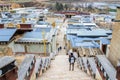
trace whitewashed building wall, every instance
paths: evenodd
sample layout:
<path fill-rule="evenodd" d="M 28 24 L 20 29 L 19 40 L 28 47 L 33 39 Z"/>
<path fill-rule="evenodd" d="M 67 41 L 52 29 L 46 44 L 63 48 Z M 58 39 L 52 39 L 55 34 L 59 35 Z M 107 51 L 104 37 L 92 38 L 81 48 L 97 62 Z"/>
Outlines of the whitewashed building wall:
<path fill-rule="evenodd" d="M 44 53 L 44 45 L 42 44 L 15 44 L 14 47 L 13 51 L 18 52 L 23 52 L 24 54 L 25 50 L 25 45 L 27 48 L 27 53 Z M 46 47 L 46 51 L 47 53 L 51 53 L 51 44 L 47 44 Z"/>

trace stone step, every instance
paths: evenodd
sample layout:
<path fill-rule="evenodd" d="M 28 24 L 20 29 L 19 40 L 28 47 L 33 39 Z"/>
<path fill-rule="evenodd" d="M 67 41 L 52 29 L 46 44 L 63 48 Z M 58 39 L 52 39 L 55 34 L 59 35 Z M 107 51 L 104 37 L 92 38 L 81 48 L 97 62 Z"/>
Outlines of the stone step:
<path fill-rule="evenodd" d="M 93 78 L 81 70 L 77 67 L 77 63 L 75 63 L 74 71 L 69 71 L 69 67 L 68 56 L 64 55 L 59 55 L 55 57 L 57 58 L 53 61 L 52 61 L 50 69 L 47 69 L 49 70 L 44 73 L 43 74 L 42 76 L 37 79 L 38 80 L 95 80 Z"/>

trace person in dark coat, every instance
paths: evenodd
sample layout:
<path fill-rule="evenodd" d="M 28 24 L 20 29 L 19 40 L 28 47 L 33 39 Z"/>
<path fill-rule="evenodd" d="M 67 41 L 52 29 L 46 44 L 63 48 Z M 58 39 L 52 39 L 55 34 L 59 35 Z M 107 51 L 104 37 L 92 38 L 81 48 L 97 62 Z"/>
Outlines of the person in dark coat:
<path fill-rule="evenodd" d="M 59 50 L 62 50 L 62 47 L 60 45 Z"/>
<path fill-rule="evenodd" d="M 58 47 L 58 53 L 60 49 Z"/>
<path fill-rule="evenodd" d="M 73 72 L 74 68 L 75 58 L 72 52 L 69 56 L 69 62 L 70 66 L 69 64 L 69 70 L 73 69 L 72 70 Z M 73 67 L 71 67 L 71 66 L 72 66 Z"/>

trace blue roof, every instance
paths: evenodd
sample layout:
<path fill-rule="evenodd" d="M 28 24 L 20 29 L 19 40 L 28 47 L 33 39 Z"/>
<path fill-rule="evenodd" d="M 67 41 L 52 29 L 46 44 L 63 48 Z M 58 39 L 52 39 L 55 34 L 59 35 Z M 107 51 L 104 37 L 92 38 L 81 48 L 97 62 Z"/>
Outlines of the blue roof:
<path fill-rule="evenodd" d="M 10 40 L 13 36 L 15 33 L 17 29 L 0 29 L 0 42 L 2 42 L 7 41 L 5 42 L 9 41 L 10 41 Z"/>
<path fill-rule="evenodd" d="M 82 18 L 82 22 L 85 23 L 90 23 L 91 21 L 89 17 L 87 18 Z"/>
<path fill-rule="evenodd" d="M 86 25 L 88 24 L 77 24 L 79 25 L 68 24 L 68 28 L 66 29 L 83 29 L 95 27 L 97 26 L 95 25 L 91 23 L 91 24 Z"/>
<path fill-rule="evenodd" d="M 95 42 L 89 41 L 91 42 L 83 42 L 79 43 L 81 42 L 72 44 L 72 47 L 83 47 L 90 48 L 88 47 L 93 48 L 99 48 L 99 45 Z"/>
<path fill-rule="evenodd" d="M 13 21 L 13 18 L 8 18 L 10 19 L 6 18 L 2 18 L 1 21 L 1 23 L 9 23 Z"/>
<path fill-rule="evenodd" d="M 42 42 L 40 41 L 44 38 L 43 37 L 41 32 L 35 32 L 31 31 L 33 32 L 27 32 L 23 35 L 24 36 L 16 41 L 17 42 L 23 42 L 21 43 L 26 42 L 32 42 L 36 43 L 37 42 Z"/>
<path fill-rule="evenodd" d="M 8 36 L 13 35 L 16 31 L 16 29 L 0 29 L 0 36 Z"/>
<path fill-rule="evenodd" d="M 28 32 L 24 34 L 23 37 L 24 38 L 33 38 L 42 39 L 42 33 L 40 32 Z"/>
<path fill-rule="evenodd" d="M 90 38 L 76 37 L 70 36 L 70 42 L 73 48 L 74 47 L 96 47 L 94 48 L 99 47 L 98 43 L 95 42 L 95 40 L 100 40 L 100 38 Z"/>
<path fill-rule="evenodd" d="M 39 25 L 49 25 L 49 23 L 48 22 L 40 21 L 36 23 Z"/>
<path fill-rule="evenodd" d="M 70 41 L 71 37 L 77 37 L 74 35 L 68 35 L 66 36 L 68 41 L 69 39 Z"/>
<path fill-rule="evenodd" d="M 68 22 L 80 23 L 79 22 L 81 21 L 73 19 L 69 19 Z"/>
<path fill-rule="evenodd" d="M 11 36 L 0 36 L 1 40 L 0 38 L 0 42 L 8 42 L 10 40 Z"/>
<path fill-rule="evenodd" d="M 107 33 L 103 32 L 105 31 L 97 30 L 94 30 L 90 31 L 81 31 L 76 35 L 81 36 L 90 36 L 93 37 L 91 36 L 96 37 L 107 37 L 108 36 Z"/>
<path fill-rule="evenodd" d="M 90 36 L 93 37 L 91 36 L 95 37 L 99 36 L 100 37 L 107 36 L 107 34 L 103 33 L 90 32 L 86 31 L 87 32 L 81 32 L 77 35 L 80 36 Z"/>
<path fill-rule="evenodd" d="M 36 32 L 41 32 L 45 31 L 46 32 L 50 32 L 51 28 L 50 27 L 47 27 L 43 28 L 37 28 L 33 30 Z"/>
<path fill-rule="evenodd" d="M 38 14 L 30 14 L 25 17 L 27 18 L 35 18 L 39 16 Z"/>
<path fill-rule="evenodd" d="M 47 30 L 44 34 L 44 37 L 43 34 L 43 30 L 42 32 L 40 27 L 40 32 L 38 28 L 37 30 L 39 31 L 36 31 L 26 32 L 23 36 L 23 37 L 16 41 L 19 42 L 41 42 L 45 37 L 46 41 L 47 39 L 49 43 L 50 42 L 52 38 L 53 35 L 56 35 L 57 31 L 56 33 L 57 30 L 56 29 L 52 29 L 52 30 L 51 32 L 51 28 L 47 28 Z M 50 30 L 50 31 L 49 32 L 49 30 Z"/>
<path fill-rule="evenodd" d="M 86 27 L 84 28 L 67 28 L 66 33 L 69 34 L 74 34 L 78 36 L 82 36 L 86 37 L 90 36 L 88 37 L 107 37 L 112 34 L 112 30 L 98 29 L 94 29 Z M 91 25 L 89 25 L 89 26 L 93 26 Z M 88 26 L 88 25 L 87 25 L 87 26 Z"/>
<path fill-rule="evenodd" d="M 68 29 L 71 28 L 69 29 L 73 28 L 75 29 L 78 28 L 85 28 L 85 26 L 83 25 L 78 25 L 68 24 Z"/>
<path fill-rule="evenodd" d="M 110 44 L 110 41 L 108 39 L 104 38 L 101 39 L 102 44 Z"/>
<path fill-rule="evenodd" d="M 83 37 L 78 37 L 74 38 L 74 41 L 77 42 L 90 41 L 94 41 L 92 40 L 96 41 L 101 39 L 99 38 L 95 38 Z"/>

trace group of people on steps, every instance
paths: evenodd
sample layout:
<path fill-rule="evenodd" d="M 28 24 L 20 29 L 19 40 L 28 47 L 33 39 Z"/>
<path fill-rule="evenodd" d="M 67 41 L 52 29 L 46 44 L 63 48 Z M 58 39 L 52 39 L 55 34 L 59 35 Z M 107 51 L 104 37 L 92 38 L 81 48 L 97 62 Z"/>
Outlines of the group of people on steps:
<path fill-rule="evenodd" d="M 62 50 L 62 47 L 60 45 L 58 48 L 58 52 Z M 65 46 L 64 49 L 66 49 Z"/>

